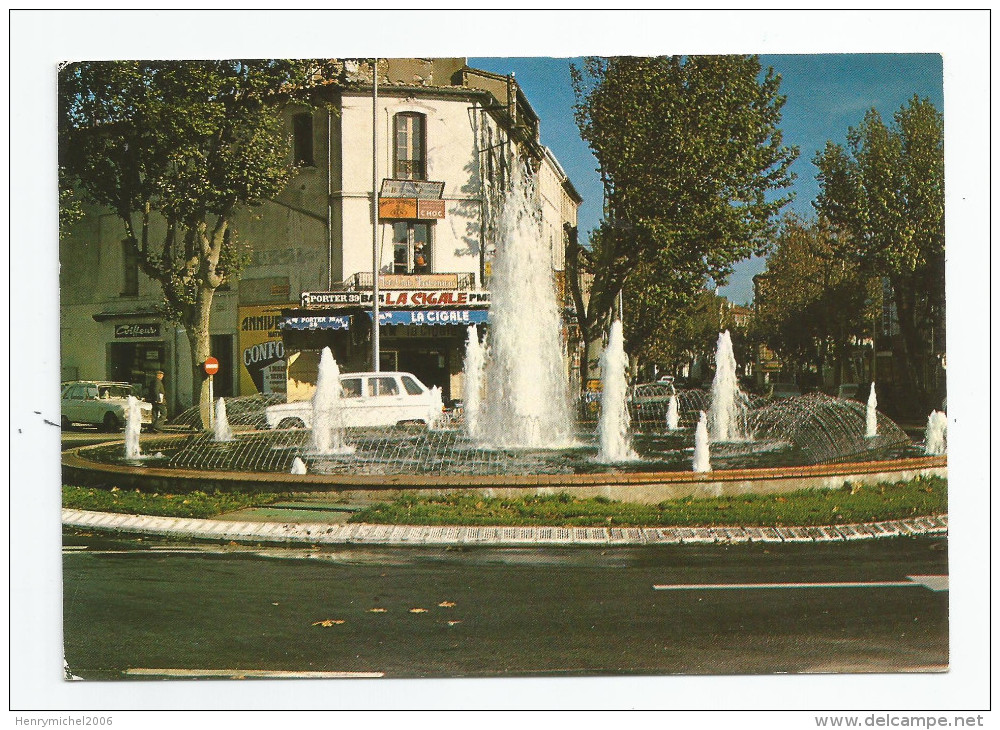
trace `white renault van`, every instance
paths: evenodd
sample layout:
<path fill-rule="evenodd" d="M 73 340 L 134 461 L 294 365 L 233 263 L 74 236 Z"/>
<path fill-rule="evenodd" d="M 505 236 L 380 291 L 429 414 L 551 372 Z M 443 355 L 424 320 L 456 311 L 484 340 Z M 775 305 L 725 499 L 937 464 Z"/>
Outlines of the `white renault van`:
<path fill-rule="evenodd" d="M 443 407 L 440 388 L 429 389 L 412 374 L 403 372 L 363 372 L 341 374 L 340 424 L 344 427 L 388 426 L 420 422 L 431 426 L 441 415 Z M 265 409 L 267 423 L 270 428 L 312 428 L 313 408 L 311 399 L 274 405 Z"/>

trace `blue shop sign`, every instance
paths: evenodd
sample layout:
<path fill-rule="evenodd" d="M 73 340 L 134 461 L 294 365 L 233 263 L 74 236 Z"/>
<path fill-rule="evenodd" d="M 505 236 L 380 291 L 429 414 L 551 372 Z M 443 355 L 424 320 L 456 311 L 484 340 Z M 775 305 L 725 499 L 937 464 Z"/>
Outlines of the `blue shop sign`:
<path fill-rule="evenodd" d="M 379 320 L 381 325 L 450 325 L 465 326 L 486 323 L 488 319 L 488 310 L 450 310 L 392 310 L 380 311 Z M 369 318 L 373 315 L 369 312 Z"/>
<path fill-rule="evenodd" d="M 350 316 L 346 315 L 333 315 L 331 316 L 314 316 L 286 317 L 281 320 L 279 328 L 283 330 L 345 330 L 349 329 L 350 321 Z"/>

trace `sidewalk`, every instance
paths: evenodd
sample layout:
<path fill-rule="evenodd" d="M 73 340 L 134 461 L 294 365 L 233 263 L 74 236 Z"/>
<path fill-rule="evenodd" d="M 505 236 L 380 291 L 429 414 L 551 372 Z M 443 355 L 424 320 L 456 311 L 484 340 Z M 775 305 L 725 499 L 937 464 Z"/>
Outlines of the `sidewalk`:
<path fill-rule="evenodd" d="M 250 513 L 244 521 L 234 512 L 235 519 L 202 519 L 128 515 L 70 509 L 62 509 L 63 526 L 83 529 L 201 540 L 288 544 L 329 545 L 387 545 L 592 546 L 610 546 L 705 543 L 724 544 L 747 543 L 815 543 L 906 536 L 947 534 L 948 515 L 873 523 L 817 527 L 621 527 L 482 527 L 345 524 L 341 515 L 336 522 L 312 522 L 255 520 Z"/>

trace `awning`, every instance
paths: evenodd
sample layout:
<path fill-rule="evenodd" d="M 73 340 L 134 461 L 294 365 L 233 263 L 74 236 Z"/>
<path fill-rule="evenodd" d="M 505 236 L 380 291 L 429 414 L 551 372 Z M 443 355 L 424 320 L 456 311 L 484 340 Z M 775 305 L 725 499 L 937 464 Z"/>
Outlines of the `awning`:
<path fill-rule="evenodd" d="M 349 330 L 350 320 L 350 315 L 327 315 L 325 316 L 299 316 L 285 317 L 280 320 L 278 327 L 283 330 Z"/>
<path fill-rule="evenodd" d="M 465 326 L 484 323 L 488 322 L 488 310 L 467 310 L 450 309 L 446 310 L 383 310 L 379 312 L 380 325 L 450 325 Z M 372 313 L 368 312 L 370 318 Z"/>

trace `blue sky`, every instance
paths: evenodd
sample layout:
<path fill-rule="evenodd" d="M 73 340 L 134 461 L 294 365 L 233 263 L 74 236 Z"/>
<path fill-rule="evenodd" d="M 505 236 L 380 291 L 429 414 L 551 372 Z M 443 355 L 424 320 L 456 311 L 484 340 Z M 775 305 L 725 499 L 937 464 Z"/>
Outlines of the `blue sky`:
<path fill-rule="evenodd" d="M 787 208 L 805 216 L 813 215 L 812 204 L 818 191 L 812 157 L 829 140 L 844 143 L 849 126 L 858 125 L 867 109 L 875 106 L 886 121 L 914 94 L 929 98 L 939 110 L 943 110 L 942 56 L 935 54 L 818 54 L 814 55 L 761 55 L 762 66 L 772 66 L 782 77 L 781 92 L 787 96 L 781 127 L 786 145 L 798 145 L 801 154 L 791 169 L 797 176 L 792 188 L 797 196 Z M 514 73 L 541 120 L 541 143 L 551 148 L 584 199 L 579 216 L 581 239 L 600 222 L 603 189 L 596 172 L 597 163 L 586 144 L 581 140 L 573 116 L 574 98 L 568 69 L 572 58 L 468 58 L 469 66 L 503 74 Z M 752 300 L 752 276 L 765 268 L 762 258 L 738 263 L 728 285 L 719 291 L 737 304 Z"/>

